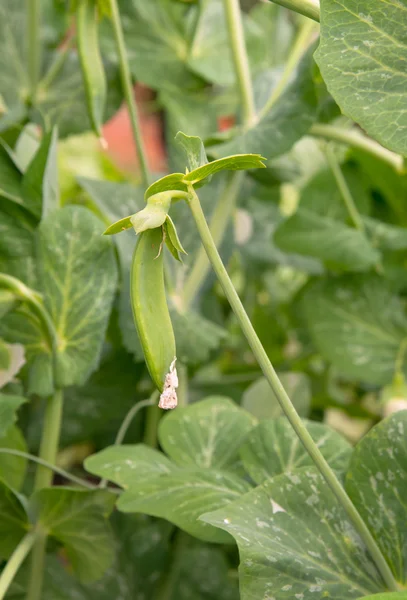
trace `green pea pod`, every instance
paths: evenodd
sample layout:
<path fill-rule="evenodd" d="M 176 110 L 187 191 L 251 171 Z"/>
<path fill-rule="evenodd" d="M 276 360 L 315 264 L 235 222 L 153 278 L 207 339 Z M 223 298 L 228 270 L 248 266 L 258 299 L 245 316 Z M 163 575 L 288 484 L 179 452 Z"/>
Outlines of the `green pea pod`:
<path fill-rule="evenodd" d="M 174 366 L 174 361 L 176 353 L 174 333 L 167 304 L 164 282 L 164 269 L 162 245 L 163 237 L 162 229 L 160 228 L 150 229 L 140 234 L 133 257 L 131 272 L 131 297 L 134 320 L 142 346 L 147 366 L 151 376 L 158 389 L 162 392 L 169 386 L 169 375 L 175 371 Z"/>
<path fill-rule="evenodd" d="M 98 38 L 98 22 L 97 5 L 95 0 L 79 0 L 77 11 L 77 30 L 78 48 L 88 107 L 89 115 L 92 127 L 98 136 L 102 137 L 101 127 L 102 127 L 105 108 L 107 91 L 107 87 L 103 63 L 100 53 Z"/>

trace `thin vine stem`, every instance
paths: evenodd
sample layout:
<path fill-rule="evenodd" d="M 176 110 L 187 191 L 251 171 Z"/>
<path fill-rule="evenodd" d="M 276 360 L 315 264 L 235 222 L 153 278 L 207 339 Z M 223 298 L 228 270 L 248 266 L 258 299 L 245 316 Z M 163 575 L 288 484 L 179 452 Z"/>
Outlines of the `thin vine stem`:
<path fill-rule="evenodd" d="M 28 53 L 27 51 L 28 68 L 30 83 L 30 100 L 31 104 L 35 103 L 37 91 L 37 87 L 40 74 L 41 62 L 41 39 L 40 34 L 41 12 L 41 0 L 27 0 L 27 37 Z"/>
<path fill-rule="evenodd" d="M 313 21 L 306 20 L 301 27 L 295 40 L 285 64 L 283 74 L 275 87 L 266 103 L 260 112 L 259 119 L 270 111 L 284 90 L 301 57 L 309 44 L 311 35 L 315 32 L 317 27 Z"/>
<path fill-rule="evenodd" d="M 249 126 L 255 122 L 256 114 L 254 96 L 249 63 L 246 47 L 242 19 L 242 15 L 239 0 L 223 0 L 224 9 L 226 17 L 230 43 L 237 81 L 239 88 L 243 111 L 245 125 Z"/>
<path fill-rule="evenodd" d="M 403 157 L 383 147 L 379 143 L 360 132 L 354 129 L 345 129 L 332 125 L 319 123 L 312 125 L 308 133 L 309 135 L 331 141 L 333 141 L 348 145 L 366 152 L 389 164 L 394 170 L 400 174 L 404 174 L 405 170 Z"/>
<path fill-rule="evenodd" d="M 236 206 L 237 197 L 242 184 L 244 176 L 243 172 L 236 172 L 231 175 L 222 192 L 210 218 L 210 229 L 214 240 L 217 246 L 220 245 L 224 237 L 226 230 Z M 186 310 L 190 308 L 194 302 L 210 270 L 210 264 L 204 249 L 201 245 L 191 270 L 186 280 L 183 288 L 182 301 L 182 307 Z"/>
<path fill-rule="evenodd" d="M 126 100 L 129 112 L 131 125 L 134 141 L 136 146 L 141 169 L 142 179 L 142 183 L 144 187 L 148 187 L 150 179 L 150 175 L 143 141 L 140 126 L 139 116 L 134 94 L 123 33 L 117 0 L 109 0 L 110 7 L 115 38 L 118 55 L 124 96 Z"/>
<path fill-rule="evenodd" d="M 320 7 L 319 0 L 272 0 L 274 3 L 294 11 L 315 21 L 318 22 L 320 21 Z"/>
<path fill-rule="evenodd" d="M 98 489 L 98 486 L 92 484 L 83 479 L 76 476 L 52 464 L 47 461 L 33 455 L 25 452 L 7 448 L 0 448 L 0 454 L 8 454 L 24 458 L 31 461 L 43 466 L 70 481 L 86 488 L 92 490 Z"/>
<path fill-rule="evenodd" d="M 0 576 L 0 600 L 3 600 L 14 578 L 33 546 L 36 538 L 36 533 L 30 530 L 20 542 L 9 559 Z"/>
<path fill-rule="evenodd" d="M 398 591 L 398 586 L 390 569 L 376 542 L 359 513 L 312 438 L 288 396 L 259 339 L 224 266 L 210 232 L 198 197 L 193 187 L 189 185 L 190 197 L 189 205 L 205 250 L 232 309 L 261 369 L 276 397 L 282 409 L 303 445 L 339 502 L 342 506 L 367 548 L 389 590 Z"/>
<path fill-rule="evenodd" d="M 355 228 L 362 232 L 366 231 L 363 222 L 353 198 L 338 161 L 332 148 L 328 145 L 325 151 L 328 163 L 332 172 L 341 195 L 350 218 Z"/>

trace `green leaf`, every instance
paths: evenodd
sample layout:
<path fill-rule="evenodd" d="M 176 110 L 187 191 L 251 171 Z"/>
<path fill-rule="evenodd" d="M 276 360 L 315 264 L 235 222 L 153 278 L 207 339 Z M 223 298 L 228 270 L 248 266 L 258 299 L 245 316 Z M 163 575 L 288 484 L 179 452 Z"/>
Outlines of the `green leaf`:
<path fill-rule="evenodd" d="M 17 418 L 16 413 L 18 409 L 23 403 L 27 402 L 26 398 L 19 396 L 0 393 L 0 437 L 3 436 L 10 426 L 14 424 Z"/>
<path fill-rule="evenodd" d="M 313 461 L 302 445 L 291 425 L 284 416 L 274 420 L 267 420 L 263 421 L 249 433 L 246 440 L 240 449 L 240 453 L 244 467 L 254 481 L 259 484 L 280 474 L 301 467 L 313 466 Z M 305 421 L 306 427 L 320 451 L 333 469 L 342 471 L 347 467 L 351 446 L 340 434 L 323 424 L 310 421 Z"/>
<path fill-rule="evenodd" d="M 320 259 L 331 265 L 354 271 L 366 271 L 380 260 L 380 255 L 369 242 L 363 232 L 352 227 L 347 226 L 335 220 L 320 216 L 301 207 L 295 214 L 278 226 L 274 234 L 274 242 L 282 250 L 286 252 L 292 252 Z"/>
<path fill-rule="evenodd" d="M 313 600 L 327 597 L 337 600 L 349 600 L 384 590 L 384 584 L 360 539 L 355 533 L 351 524 L 326 483 L 315 469 L 305 468 L 275 477 L 232 503 L 214 512 L 203 515 L 201 519 L 230 533 L 237 541 L 240 557 L 239 579 L 242 600 L 264 598 Z"/>
<path fill-rule="evenodd" d="M 41 80 L 34 105 L 30 107 L 30 118 L 47 130 L 51 125 L 58 124 L 60 137 L 91 129 L 86 107 L 85 92 L 77 52 L 73 50 L 67 52 L 64 62 L 55 77 L 48 84 L 43 77 L 53 61 L 59 58 L 60 50 L 44 52 L 43 66 L 45 73 L 41 73 Z M 4 57 L 0 77 L 0 87 L 6 114 L 12 111 L 23 117 L 29 95 L 30 81 L 28 70 L 28 48 L 26 32 L 26 5 L 24 0 L 3 0 L 0 7 L 0 56 Z M 107 63 L 105 67 L 108 84 L 108 102 L 105 116 L 106 120 L 115 113 L 122 101 L 121 89 L 118 69 Z M 49 24 L 50 9 L 45 10 L 44 20 Z M 49 31 L 42 32 L 47 35 Z"/>
<path fill-rule="evenodd" d="M 8 263 L 7 259 L 11 259 L 24 258 L 33 255 L 34 249 L 34 230 L 35 224 L 32 219 L 25 209 L 7 200 L 0 198 L 0 210 L 2 231 L 1 232 L 0 247 L 1 259 Z"/>
<path fill-rule="evenodd" d="M 166 519 L 188 533 L 204 541 L 222 543 L 230 543 L 230 536 L 198 520 L 199 516 L 205 511 L 218 508 L 227 504 L 246 492 L 250 489 L 250 485 L 235 475 L 212 469 L 193 468 L 186 470 L 179 470 L 149 478 L 135 487 L 131 488 L 120 496 L 117 506 L 121 512 L 138 512 Z"/>
<path fill-rule="evenodd" d="M 0 452 L 0 478 L 9 486 L 16 490 L 20 490 L 24 482 L 26 472 L 27 462 L 26 458 Z M 27 452 L 27 446 L 24 437 L 19 428 L 12 426 L 0 436 L 0 448 Z"/>
<path fill-rule="evenodd" d="M 59 207 L 59 192 L 57 166 L 57 132 L 55 128 L 43 137 L 38 150 L 29 164 L 23 178 L 23 189 L 27 198 L 25 205 L 37 218 L 43 218 L 47 216 Z"/>
<path fill-rule="evenodd" d="M 263 376 L 251 384 L 245 391 L 242 398 L 242 407 L 259 419 L 276 418 L 284 414 L 281 407 L 268 382 Z M 291 400 L 298 413 L 302 417 L 306 417 L 309 413 L 311 401 L 311 394 L 310 381 L 304 373 L 288 372 L 286 373 L 279 373 L 279 377 Z"/>
<path fill-rule="evenodd" d="M 113 249 L 109 239 L 101 236 L 102 225 L 100 221 L 85 208 L 77 206 L 69 206 L 46 218 L 39 227 L 38 250 L 40 287 L 44 294 L 46 306 L 55 325 L 58 339 L 58 369 L 59 385 L 64 387 L 76 384 L 83 384 L 97 365 L 105 333 L 116 288 L 117 274 Z"/>
<path fill-rule="evenodd" d="M 397 581 L 404 585 L 407 580 L 407 532 L 405 526 L 407 515 L 405 500 L 405 493 L 407 478 L 407 447 L 406 443 L 407 423 L 407 411 L 402 411 L 394 414 L 377 425 L 358 443 L 352 456 L 345 484 L 346 489 L 379 546 Z"/>
<path fill-rule="evenodd" d="M 144 364 L 135 365 L 133 357 L 123 349 L 112 348 L 109 352 L 104 352 L 98 370 L 91 375 L 85 385 L 70 387 L 64 391 L 64 418 L 60 444 L 64 448 L 71 445 L 91 441 L 99 448 L 113 442 L 122 422 L 124 416 L 134 405 L 139 398 L 136 392 L 138 386 L 143 375 Z M 37 433 L 36 441 L 40 441 L 41 424 L 42 414 L 38 414 L 39 422 L 34 422 L 32 427 Z M 135 419 L 134 426 L 129 430 L 129 435 L 136 435 L 140 426 L 140 419 Z"/>
<path fill-rule="evenodd" d="M 204 145 L 200 137 L 196 136 L 189 136 L 180 131 L 175 135 L 175 140 L 183 149 L 187 159 L 187 166 L 189 171 L 196 169 L 208 163 Z"/>
<path fill-rule="evenodd" d="M 115 498 L 114 494 L 102 490 L 94 491 L 84 491 L 59 487 L 57 488 L 46 488 L 35 493 L 30 500 L 30 513 L 38 525 L 44 528 L 50 536 L 62 543 L 65 548 L 67 556 L 75 574 L 80 581 L 86 582 L 95 580 L 102 577 L 113 561 L 114 557 L 113 538 L 107 518 L 113 508 Z"/>
<path fill-rule="evenodd" d="M 304 56 L 300 62 L 295 76 L 292 82 L 265 115 L 261 117 L 257 124 L 249 129 L 237 133 L 235 137 L 223 144 L 217 145 L 210 148 L 210 154 L 217 158 L 243 152 L 260 153 L 268 159 L 276 157 L 288 151 L 296 141 L 306 133 L 316 118 L 317 103 L 312 75 L 312 68 L 313 62 L 312 55 L 313 47 Z"/>
<path fill-rule="evenodd" d="M 329 91 L 345 114 L 357 122 L 373 137 L 387 147 L 402 154 L 407 154 L 407 145 L 405 131 L 407 124 L 406 95 L 406 77 L 403 65 L 407 59 L 406 39 L 407 15 L 405 0 L 387 4 L 383 7 L 381 2 L 373 4 L 368 0 L 322 0 L 321 5 L 321 40 L 316 59 Z"/>
<path fill-rule="evenodd" d="M 143 515 L 126 515 L 116 512 L 112 520 L 115 536 L 116 561 L 103 578 L 91 584 L 85 585 L 75 580 L 56 556 L 48 554 L 45 567 L 43 593 L 42 600 L 132 600 L 156 598 L 161 591 L 174 551 L 180 557 L 179 568 L 175 571 L 171 570 L 171 590 L 168 600 L 238 600 L 238 582 L 230 572 L 230 564 L 222 549 L 212 545 L 204 544 L 182 533 L 177 533 L 173 544 L 169 543 L 173 527 L 164 521 L 150 518 Z M 10 600 L 25 600 L 30 574 L 28 560 L 14 580 L 7 597 Z M 211 577 L 202 577 L 202 573 L 208 573 Z"/>
<path fill-rule="evenodd" d="M 383 250 L 395 251 L 407 249 L 407 231 L 405 228 L 392 225 L 383 222 L 366 216 L 363 220 L 367 231 L 371 240 L 372 244 Z"/>
<path fill-rule="evenodd" d="M 162 453 L 143 444 L 135 445 L 121 445 L 111 446 L 87 458 L 84 464 L 87 471 L 102 478 L 108 479 L 126 489 L 142 485 L 150 479 L 160 475 L 170 473 L 176 469 L 175 465 Z"/>
<path fill-rule="evenodd" d="M 200 80 L 191 73 L 187 66 L 187 60 L 192 33 L 188 17 L 189 7 L 170 0 L 152 0 L 147 3 L 143 0 L 132 0 L 128 5 L 123 20 L 124 35 L 130 69 L 135 79 L 154 89 L 178 87 L 187 88 L 195 87 Z M 117 61 L 117 52 L 111 24 L 106 22 L 101 28 L 103 55 Z"/>
<path fill-rule="evenodd" d="M 237 155 L 229 156 L 216 160 L 197 168 L 183 176 L 183 181 L 195 185 L 212 175 L 223 170 L 245 170 L 249 169 L 266 168 L 262 161 L 266 159 L 259 154 L 235 154 Z"/>
<path fill-rule="evenodd" d="M 386 284 L 385 279 L 375 276 L 346 275 L 342 277 L 332 277 L 314 282 L 306 289 L 302 301 L 303 310 L 308 329 L 317 348 L 325 360 L 331 362 L 340 373 L 348 378 L 373 384 L 384 385 L 392 380 L 401 345 L 407 334 L 407 322 L 399 299 Z"/>
<path fill-rule="evenodd" d="M 20 499 L 4 482 L 0 480 L 0 557 L 6 559 L 12 554 L 16 547 L 27 531 L 28 525 L 28 521 L 25 509 Z"/>
<path fill-rule="evenodd" d="M 347 223 L 349 219 L 349 214 L 335 178 L 331 169 L 321 168 L 312 178 L 301 191 L 300 209 L 306 209 L 320 216 Z M 340 166 L 344 178 L 353 198 L 355 204 L 359 212 L 363 215 L 369 213 L 371 206 L 371 185 L 370 178 L 367 178 L 365 172 L 353 162 L 344 162 Z"/>
<path fill-rule="evenodd" d="M 249 432 L 256 423 L 255 419 L 229 399 L 221 396 L 213 396 L 184 408 L 180 408 L 168 414 L 160 421 L 158 433 L 160 444 L 169 457 L 181 467 L 197 466 L 203 468 L 215 468 L 226 469 L 237 462 L 239 457 L 239 449 Z"/>
<path fill-rule="evenodd" d="M 205 318 L 197 312 L 189 310 L 185 312 L 177 310 L 176 303 L 170 307 L 170 314 L 176 340 L 177 358 L 183 363 L 193 365 L 201 364 L 210 359 L 211 353 L 218 349 L 221 343 L 225 338 L 227 334 L 226 330 Z"/>

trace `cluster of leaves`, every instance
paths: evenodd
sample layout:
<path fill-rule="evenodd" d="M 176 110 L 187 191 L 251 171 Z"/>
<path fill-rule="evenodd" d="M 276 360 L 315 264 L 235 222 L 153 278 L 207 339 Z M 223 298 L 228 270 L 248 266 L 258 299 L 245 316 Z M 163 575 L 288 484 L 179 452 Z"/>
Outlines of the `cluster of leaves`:
<path fill-rule="evenodd" d="M 325 457 L 339 475 L 401 586 L 407 585 L 405 507 L 402 494 L 406 479 L 405 412 L 381 422 L 354 448 L 325 424 L 338 408 L 348 420 L 345 434 L 352 439 L 351 425 L 370 426 L 381 418 L 380 396 L 400 396 L 406 367 L 407 178 L 400 155 L 406 155 L 405 1 L 384 4 L 363 0 L 321 0 L 321 40 L 316 42 L 317 26 L 310 31 L 294 69 L 291 50 L 304 31 L 304 20 L 271 3 L 257 2 L 243 17 L 257 115 L 252 124 L 218 133 L 221 117 L 239 114 L 239 103 L 222 1 L 122 0 L 120 8 L 133 79 L 153 89 L 163 117 L 170 175 L 160 178 L 146 191 L 137 184 L 91 178 L 98 152 L 89 151 L 89 174 L 77 178 L 61 202 L 58 167 L 69 137 L 89 131 L 90 123 L 67 1 L 41 1 L 43 53 L 40 81 L 35 96 L 31 98 L 25 0 L 1 0 L 0 15 L 0 271 L 25 285 L 13 291 L 0 284 L 0 482 L 0 558 L 7 560 L 28 529 L 41 528 L 49 534 L 43 599 L 148 598 L 235 600 L 239 597 L 236 574 L 238 545 L 240 598 L 357 598 L 387 590 L 370 557 L 285 420 L 230 313 L 222 292 L 209 274 L 193 298 L 187 293 L 190 274 L 202 255 L 186 204 L 179 201 L 170 211 L 187 254 L 180 265 L 166 255 L 168 294 L 179 362 L 188 371 L 190 406 L 165 417 L 157 428 L 160 451 L 140 442 L 152 424 L 139 416 L 127 435 L 135 445 L 111 445 L 127 410 L 152 392 L 131 312 L 129 286 L 130 261 L 137 237 L 129 229 L 113 239 L 100 235 L 106 227 L 142 209 L 149 195 L 206 183 L 198 192 L 209 220 L 229 198 L 236 217 L 215 228 L 220 251 L 257 331 L 298 411 Z M 65 397 L 60 458 L 71 469 L 95 449 L 100 451 L 86 460 L 86 470 L 122 488 L 115 515 L 110 516 L 116 497 L 111 488 L 79 490 L 65 485 L 32 492 L 32 470 L 22 452 L 38 450 L 46 398 L 62 387 Z M 343 133 L 350 129 L 340 110 L 386 147 L 375 151 L 328 147 L 314 138 L 316 123 Z M 105 119 L 113 115 L 122 101 L 118 60 L 108 11 L 104 11 L 99 30 L 109 90 Z M 186 165 L 180 144 L 172 141 L 178 131 L 203 138 L 211 160 L 208 164 L 200 143 Z M 30 565 L 23 566 L 6 597 L 25 598 Z M 217 171 L 258 166 L 259 154 L 267 158 L 267 168 L 242 177 Z M 33 306 L 32 298 L 45 310 L 57 336 L 54 340 Z"/>

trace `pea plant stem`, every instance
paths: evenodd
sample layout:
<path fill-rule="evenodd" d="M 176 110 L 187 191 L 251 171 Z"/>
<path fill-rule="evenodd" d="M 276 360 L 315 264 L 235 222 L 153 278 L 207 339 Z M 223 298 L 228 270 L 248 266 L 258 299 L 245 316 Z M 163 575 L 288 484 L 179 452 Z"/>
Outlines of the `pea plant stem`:
<path fill-rule="evenodd" d="M 244 176 L 243 172 L 236 172 L 231 175 L 222 192 L 210 218 L 210 228 L 212 236 L 217 246 L 219 246 L 222 240 L 235 208 L 237 197 L 243 181 Z M 184 309 L 189 309 L 194 302 L 210 270 L 210 264 L 204 249 L 201 247 L 198 251 L 195 261 L 183 288 L 183 298 L 182 305 Z"/>
<path fill-rule="evenodd" d="M 115 38 L 118 55 L 124 96 L 128 107 L 132 132 L 138 155 L 142 177 L 142 184 L 148 188 L 150 177 L 149 170 L 143 141 L 141 133 L 138 111 L 134 95 L 131 76 L 129 67 L 118 5 L 116 0 L 109 0 L 110 7 Z"/>
<path fill-rule="evenodd" d="M 294 11 L 311 19 L 317 22 L 321 21 L 320 20 L 320 7 L 319 0 L 272 0 L 274 3 Z"/>
<path fill-rule="evenodd" d="M 362 133 L 354 129 L 347 129 L 327 124 L 322 124 L 318 123 L 313 125 L 309 130 L 309 134 L 316 137 L 345 144 L 366 152 L 389 164 L 397 173 L 404 174 L 404 164 L 403 157 L 385 148 L 380 144 Z"/>
<path fill-rule="evenodd" d="M 15 576 L 31 549 L 36 539 L 35 533 L 31 531 L 24 537 L 14 551 L 0 575 L 0 600 L 3 600 Z"/>
<path fill-rule="evenodd" d="M 55 464 L 56 460 L 59 442 L 62 418 L 63 400 L 63 393 L 60 389 L 55 391 L 54 395 L 48 399 L 45 414 L 40 449 L 39 457 L 48 463 Z M 31 571 L 27 596 L 27 600 L 40 600 L 42 591 L 47 536 L 44 532 L 39 530 L 38 535 L 32 553 Z M 37 468 L 34 487 L 34 491 L 37 491 L 52 484 L 53 471 L 40 463 Z"/>
<path fill-rule="evenodd" d="M 229 36 L 229 43 L 231 48 L 237 81 L 239 88 L 243 111 L 244 124 L 250 126 L 255 120 L 256 114 L 253 90 L 248 57 L 246 49 L 241 10 L 239 0 L 223 0 Z"/>
<path fill-rule="evenodd" d="M 31 104 L 35 103 L 38 82 L 40 74 L 41 58 L 41 39 L 40 34 L 41 12 L 41 0 L 27 0 L 27 29 L 28 51 L 28 57 L 27 55 L 30 84 L 30 100 Z"/>
<path fill-rule="evenodd" d="M 279 402 L 281 407 L 303 445 L 339 502 L 347 514 L 371 555 L 389 590 L 396 591 L 398 587 L 391 571 L 371 533 L 349 497 L 313 440 L 287 394 L 272 365 L 258 337 L 223 264 L 206 221 L 199 199 L 194 189 L 190 186 L 190 198 L 189 205 L 204 247 L 210 262 L 244 334 L 262 371 Z"/>
<path fill-rule="evenodd" d="M 332 148 L 328 145 L 325 153 L 330 167 L 341 195 L 350 218 L 355 228 L 363 232 L 365 228 L 363 222 L 353 198 L 338 161 Z"/>

